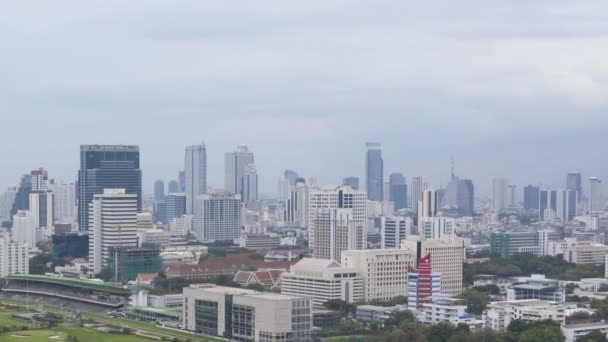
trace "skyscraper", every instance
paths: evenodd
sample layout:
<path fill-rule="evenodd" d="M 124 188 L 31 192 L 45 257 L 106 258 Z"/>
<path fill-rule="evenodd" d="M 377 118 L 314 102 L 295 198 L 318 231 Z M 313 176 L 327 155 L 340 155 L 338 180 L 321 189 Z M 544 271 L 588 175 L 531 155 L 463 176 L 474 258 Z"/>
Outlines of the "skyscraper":
<path fill-rule="evenodd" d="M 546 210 L 550 210 L 551 214 L 555 216 L 555 219 L 561 222 L 571 221 L 576 216 L 577 198 L 577 191 L 573 190 L 564 190 L 560 189 L 550 190 L 544 189 L 539 191 L 539 212 L 541 220 L 547 220 L 546 214 L 550 213 Z"/>
<path fill-rule="evenodd" d="M 41 168 L 40 168 L 36 170 L 32 170 L 30 173 L 32 177 L 32 191 L 37 191 L 44 190 L 48 189 L 49 181 L 48 177 L 48 173 L 45 169 Z"/>
<path fill-rule="evenodd" d="M 495 178 L 493 181 L 493 211 L 497 212 L 507 207 L 508 195 L 508 189 L 509 181 L 505 178 Z"/>
<path fill-rule="evenodd" d="M 51 188 L 53 192 L 54 200 L 54 216 L 57 221 L 61 223 L 75 223 L 77 219 L 76 187 L 75 183 L 65 183 L 61 181 L 52 181 Z"/>
<path fill-rule="evenodd" d="M 589 198 L 589 212 L 594 213 L 600 212 L 605 210 L 605 204 L 603 199 L 602 186 L 602 180 L 596 177 L 590 177 L 589 180 L 590 191 Z"/>
<path fill-rule="evenodd" d="M 425 217 L 436 217 L 438 209 L 437 192 L 432 189 L 426 189 L 422 194 L 422 200 L 419 202 L 418 215 L 420 218 Z"/>
<path fill-rule="evenodd" d="M 368 200 L 375 201 L 382 201 L 384 197 L 383 190 L 384 179 L 383 176 L 383 163 L 381 147 L 380 143 L 368 142 L 366 145 L 367 149 L 366 156 L 366 188 Z"/>
<path fill-rule="evenodd" d="M 193 213 L 196 197 L 207 192 L 207 159 L 205 142 L 200 145 L 192 145 L 186 147 L 185 158 L 184 178 L 186 199 L 186 213 L 190 214 Z"/>
<path fill-rule="evenodd" d="M 309 189 L 303 180 L 297 182 L 295 186 L 291 190 L 286 205 L 285 221 L 289 226 L 296 227 L 308 227 L 309 211 L 309 205 L 308 201 L 309 197 Z"/>
<path fill-rule="evenodd" d="M 458 182 L 457 205 L 459 215 L 464 216 L 473 216 L 475 212 L 475 203 L 474 199 L 475 193 L 475 189 L 472 180 L 468 179 L 459 179 Z"/>
<path fill-rule="evenodd" d="M 353 189 L 354 190 L 359 190 L 360 186 L 360 184 L 359 177 L 352 176 L 344 178 L 342 184 L 351 186 Z"/>
<path fill-rule="evenodd" d="M 539 200 L 540 202 L 539 192 L 540 190 L 538 186 L 529 185 L 524 188 L 524 209 L 526 210 L 530 210 L 539 209 Z"/>
<path fill-rule="evenodd" d="M 30 200 L 29 198 L 30 207 L 29 211 L 35 215 L 38 226 L 46 237 L 51 237 L 54 232 L 54 215 L 53 192 L 50 190 L 39 190 L 30 192 Z"/>
<path fill-rule="evenodd" d="M 283 177 L 279 179 L 278 185 L 278 189 L 279 199 L 283 201 L 286 201 L 292 188 L 296 185 L 297 179 L 299 179 L 299 176 L 297 172 L 293 170 L 285 170 Z"/>
<path fill-rule="evenodd" d="M 570 172 L 567 174 L 566 183 L 566 190 L 569 190 L 576 191 L 578 195 L 576 196 L 580 199 L 581 199 L 583 195 L 582 180 L 581 173 L 577 171 L 575 172 Z"/>
<path fill-rule="evenodd" d="M 140 155 L 139 146 L 127 145 L 81 145 L 80 150 L 80 164 L 78 188 L 79 196 L 79 207 L 78 212 L 79 230 L 84 231 L 89 230 L 89 205 L 96 194 L 103 194 L 105 189 L 124 189 L 126 193 L 136 195 L 137 205 L 137 211 L 141 211 L 142 203 L 142 172 L 140 168 Z"/>
<path fill-rule="evenodd" d="M 516 185 L 509 184 L 507 187 L 507 207 L 511 208 L 515 208 L 517 206 L 516 201 Z"/>
<path fill-rule="evenodd" d="M 407 207 L 407 186 L 405 177 L 400 173 L 394 173 L 389 176 L 389 183 L 390 201 L 394 202 L 395 206 L 395 209 L 403 209 Z"/>
<path fill-rule="evenodd" d="M 252 152 L 249 152 L 247 145 L 239 145 L 236 151 L 232 152 L 227 152 L 225 155 L 225 191 L 235 194 L 239 194 L 242 199 L 242 179 L 248 164 L 254 164 L 254 156 Z"/>
<path fill-rule="evenodd" d="M 242 178 L 242 200 L 248 208 L 257 210 L 258 192 L 258 177 L 255 165 L 253 164 L 247 165 Z"/>
<path fill-rule="evenodd" d="M 118 189 L 104 188 L 102 194 L 94 194 L 94 198 L 89 204 L 89 261 L 91 272 L 97 274 L 108 264 L 112 248 L 121 247 L 137 247 L 137 225 L 138 195 L 134 194 L 127 194 L 124 189 Z"/>
<path fill-rule="evenodd" d="M 165 203 L 164 207 L 165 211 L 163 216 L 164 222 L 168 224 L 172 222 L 173 219 L 186 213 L 186 198 L 184 193 L 169 193 L 165 198 Z"/>
<path fill-rule="evenodd" d="M 11 216 L 11 212 L 15 199 L 17 192 L 17 188 L 10 188 L 5 191 L 0 199 L 0 221 L 4 220 L 8 221 L 12 220 Z"/>
<path fill-rule="evenodd" d="M 21 210 L 29 210 L 29 194 L 32 190 L 32 178 L 31 174 L 24 174 L 21 178 L 20 183 L 14 196 L 14 201 L 13 201 L 10 214 L 12 219 L 17 212 Z"/>
<path fill-rule="evenodd" d="M 241 202 L 240 195 L 228 193 L 214 193 L 198 195 L 196 201 L 193 224 L 193 230 L 196 237 L 199 241 L 206 241 L 210 242 L 217 241 L 232 241 L 239 238 L 241 229 Z"/>
<path fill-rule="evenodd" d="M 168 193 L 181 193 L 179 184 L 177 180 L 170 180 L 168 184 Z"/>
<path fill-rule="evenodd" d="M 161 180 L 157 180 L 154 184 L 154 198 L 155 202 L 164 202 L 165 196 L 165 189 L 164 182 Z"/>
<path fill-rule="evenodd" d="M 415 213 L 418 213 L 418 204 L 422 199 L 422 193 L 429 188 L 429 184 L 426 177 L 417 176 L 411 178 L 411 186 L 410 205 L 412 209 Z"/>

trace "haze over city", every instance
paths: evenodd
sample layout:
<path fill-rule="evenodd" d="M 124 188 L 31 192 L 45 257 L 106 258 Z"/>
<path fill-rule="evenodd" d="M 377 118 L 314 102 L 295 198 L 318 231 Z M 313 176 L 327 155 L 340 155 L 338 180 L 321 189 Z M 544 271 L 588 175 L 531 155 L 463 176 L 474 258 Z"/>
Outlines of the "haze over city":
<path fill-rule="evenodd" d="M 282 1 L 254 1 L 236 5 L 217 1 L 144 1 L 42 2 L 17 1 L 5 3 L 0 13 L 2 133 L 0 139 L 5 162 L 0 170 L 0 187 L 14 186 L 23 172 L 43 166 L 56 178 L 73 181 L 77 178 L 79 144 L 136 144 L 141 146 L 144 191 L 150 193 L 154 179 L 173 179 L 183 165 L 183 146 L 206 141 L 210 187 L 222 188 L 224 153 L 245 142 L 255 154 L 261 193 L 274 193 L 283 169 L 290 168 L 323 184 L 338 184 L 344 176 L 364 176 L 365 141 L 382 142 L 385 172 L 403 172 L 406 176 L 427 175 L 434 187 L 449 182 L 450 157 L 454 155 L 457 175 L 473 179 L 480 195 L 490 194 L 492 177 L 508 176 L 515 185 L 543 183 L 553 187 L 563 187 L 564 173 L 579 169 L 584 176 L 607 177 L 608 167 L 601 153 L 608 121 L 608 50 L 606 46 L 608 3 L 601 1 L 495 1 L 459 1 L 456 6 L 443 1 L 409 2 L 387 1 L 309 1 L 295 4 Z"/>

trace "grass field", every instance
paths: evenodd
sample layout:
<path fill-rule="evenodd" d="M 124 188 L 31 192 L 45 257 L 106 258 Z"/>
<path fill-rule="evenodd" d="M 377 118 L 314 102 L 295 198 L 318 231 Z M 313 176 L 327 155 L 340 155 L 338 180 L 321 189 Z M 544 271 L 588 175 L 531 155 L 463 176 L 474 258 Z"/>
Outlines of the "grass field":
<path fill-rule="evenodd" d="M 99 332 L 92 329 L 84 328 L 76 328 L 63 325 L 51 330 L 33 330 L 5 333 L 0 335 L 0 342 L 14 342 L 18 341 L 23 342 L 64 342 L 68 336 L 72 336 L 83 342 L 150 342 L 151 340 L 138 337 L 131 335 L 121 335 Z"/>
<path fill-rule="evenodd" d="M 34 326 L 22 320 L 17 320 L 10 317 L 12 313 L 12 310 L 9 310 L 5 308 L 0 308 L 0 326 L 4 326 L 8 327 L 15 326 L 21 327 L 22 326 L 26 326 L 29 328 Z"/>

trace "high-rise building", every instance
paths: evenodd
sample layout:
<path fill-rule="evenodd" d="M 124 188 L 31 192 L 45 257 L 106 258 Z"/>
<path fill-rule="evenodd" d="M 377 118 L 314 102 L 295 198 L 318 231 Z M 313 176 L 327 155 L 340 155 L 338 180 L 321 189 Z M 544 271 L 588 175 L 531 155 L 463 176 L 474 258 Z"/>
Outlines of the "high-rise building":
<path fill-rule="evenodd" d="M 589 211 L 592 213 L 596 213 L 604 211 L 605 207 L 604 198 L 603 200 L 602 180 L 596 177 L 590 177 L 589 180 L 590 193 L 589 196 Z"/>
<path fill-rule="evenodd" d="M 165 197 L 164 208 L 165 209 L 164 216 L 164 223 L 171 223 L 173 219 L 182 215 L 186 214 L 186 195 L 182 193 L 170 193 Z"/>
<path fill-rule="evenodd" d="M 394 173 L 389 176 L 389 185 L 390 201 L 394 202 L 395 206 L 395 209 L 403 209 L 407 207 L 407 186 L 405 177 L 400 173 Z"/>
<path fill-rule="evenodd" d="M 454 218 L 442 217 L 421 217 L 418 223 L 419 231 L 419 235 L 428 240 L 432 240 L 439 239 L 446 235 L 455 234 L 456 223 Z"/>
<path fill-rule="evenodd" d="M 505 178 L 495 178 L 493 181 L 493 197 L 492 206 L 494 211 L 497 212 L 508 207 L 508 191 L 509 181 Z"/>
<path fill-rule="evenodd" d="M 140 168 L 140 152 L 138 146 L 128 145 L 81 145 L 80 150 L 80 164 L 78 188 L 79 195 L 79 208 L 78 212 L 79 230 L 84 231 L 89 230 L 89 225 L 91 221 L 89 218 L 89 206 L 96 194 L 103 194 L 105 189 L 124 189 L 126 193 L 136 195 L 137 205 L 137 211 L 141 211 L 142 205 L 142 172 Z"/>
<path fill-rule="evenodd" d="M 45 237 L 51 237 L 54 232 L 54 215 L 53 192 L 50 190 L 38 190 L 30 193 L 30 207 L 29 211 L 35 216 L 38 225 L 37 227 L 41 229 Z"/>
<path fill-rule="evenodd" d="M 207 161 L 206 148 L 204 142 L 202 143 L 204 144 L 187 146 L 185 156 L 184 180 L 186 199 L 186 212 L 189 214 L 193 213 L 196 199 L 198 195 L 203 194 L 207 192 Z"/>
<path fill-rule="evenodd" d="M 360 188 L 360 182 L 359 177 L 352 176 L 344 178 L 342 184 L 345 185 L 351 186 L 354 190 L 359 190 Z"/>
<path fill-rule="evenodd" d="M 254 154 L 248 150 L 247 145 L 239 145 L 236 151 L 232 152 L 227 152 L 225 155 L 225 191 L 235 194 L 239 194 L 243 199 L 242 186 L 242 179 L 248 164 L 254 164 Z"/>
<path fill-rule="evenodd" d="M 253 164 L 248 164 L 245 168 L 241 181 L 242 197 L 242 201 L 249 209 L 253 209 L 257 210 L 258 204 L 258 177 L 255 165 Z"/>
<path fill-rule="evenodd" d="M 556 189 L 558 190 L 550 190 L 544 189 L 539 191 L 539 214 L 541 219 L 547 221 L 546 214 L 550 212 L 548 210 L 552 211 L 551 215 L 555 214 L 555 219 L 561 222 L 571 221 L 576 215 L 577 202 L 576 191 Z"/>
<path fill-rule="evenodd" d="M 509 184 L 507 187 L 507 207 L 509 208 L 513 208 L 517 207 L 516 198 L 516 185 Z"/>
<path fill-rule="evenodd" d="M 122 247 L 137 247 L 137 226 L 138 194 L 129 194 L 123 189 L 104 189 L 103 194 L 95 194 L 89 206 L 89 257 L 90 269 L 93 274 L 98 274 L 103 268 L 108 266 L 113 248 Z"/>
<path fill-rule="evenodd" d="M 285 221 L 289 226 L 296 227 L 308 227 L 309 211 L 309 189 L 302 179 L 302 181 L 297 183 L 291 190 L 286 205 Z"/>
<path fill-rule="evenodd" d="M 48 189 L 49 183 L 48 173 L 45 169 L 41 168 L 40 168 L 36 170 L 32 170 L 30 173 L 32 180 L 32 191 L 39 191 Z"/>
<path fill-rule="evenodd" d="M 10 188 L 5 191 L 0 198 L 0 221 L 12 221 L 11 212 L 14 203 L 17 192 L 17 188 Z"/>
<path fill-rule="evenodd" d="M 416 213 L 418 213 L 418 203 L 422 200 L 422 196 L 423 192 L 429 188 L 429 184 L 426 177 L 416 176 L 418 177 L 412 177 L 411 182 L 411 188 L 410 203 L 412 210 Z"/>
<path fill-rule="evenodd" d="M 367 211 L 367 196 L 365 192 L 353 190 L 350 186 L 343 185 L 336 188 L 332 188 L 313 190 L 309 191 L 309 218 L 308 222 L 309 238 L 309 248 L 315 251 L 316 236 L 332 236 L 332 227 L 334 227 L 333 233 L 342 232 L 344 227 L 340 227 L 338 231 L 335 230 L 337 224 L 347 223 L 351 228 L 350 238 L 354 238 L 362 235 L 363 241 L 356 242 L 360 249 L 367 245 L 366 239 Z M 323 255 L 331 255 L 330 250 L 327 249 L 329 241 L 322 241 L 325 245 L 318 250 L 320 253 L 323 249 Z M 338 246 L 334 245 L 333 251 L 349 249 L 347 245 L 342 244 Z M 338 263 L 340 260 L 340 253 L 334 253 L 335 259 Z M 331 209 L 344 209 L 339 214 Z M 348 214 L 346 209 L 352 209 L 352 213 Z M 339 221 L 342 217 L 347 221 Z"/>
<path fill-rule="evenodd" d="M 179 171 L 178 172 L 178 178 L 179 190 L 176 192 L 181 192 L 185 193 L 186 191 L 186 184 L 185 175 L 185 171 L 181 170 Z"/>
<path fill-rule="evenodd" d="M 25 275 L 29 274 L 29 247 L 27 243 L 11 242 L 10 234 L 4 233 L 0 235 L 0 277 L 4 278 L 8 276 L 18 274 Z"/>
<path fill-rule="evenodd" d="M 436 217 L 438 209 L 437 196 L 437 192 L 432 189 L 428 189 L 423 191 L 421 201 L 419 202 L 418 217 Z"/>
<path fill-rule="evenodd" d="M 433 297 L 438 297 L 441 293 L 441 273 L 436 272 L 432 272 L 432 261 L 430 252 L 416 262 L 417 270 L 414 272 L 407 272 L 407 286 L 408 308 L 414 311 L 422 309 L 423 305 L 426 303 L 430 303 Z"/>
<path fill-rule="evenodd" d="M 579 200 L 579 202 L 583 195 L 582 180 L 581 173 L 577 171 L 575 172 L 570 172 L 567 174 L 566 181 L 566 190 L 571 190 L 577 192 L 577 196 Z"/>
<path fill-rule="evenodd" d="M 53 192 L 54 214 L 55 220 L 60 223 L 73 223 L 77 221 L 76 183 L 65 183 L 61 181 L 55 181 L 50 185 Z"/>
<path fill-rule="evenodd" d="M 240 237 L 242 217 L 242 211 L 240 195 L 229 193 L 212 193 L 210 194 L 204 194 L 197 196 L 194 217 L 193 230 L 196 237 L 199 241 L 232 241 Z"/>
<path fill-rule="evenodd" d="M 475 212 L 475 203 L 474 199 L 475 195 L 475 189 L 472 180 L 468 179 L 459 179 L 457 184 L 458 184 L 457 202 L 458 214 L 461 216 L 473 216 Z"/>
<path fill-rule="evenodd" d="M 463 288 L 463 274 L 464 252 L 464 240 L 454 235 L 446 235 L 440 239 L 434 240 L 422 240 L 411 237 L 402 242 L 401 248 L 411 250 L 419 261 L 422 257 L 431 254 L 431 272 L 436 272 L 441 274 L 441 294 L 445 295 L 454 296 L 460 294 Z M 420 263 L 416 266 L 420 269 Z"/>
<path fill-rule="evenodd" d="M 174 180 L 170 180 L 168 184 L 168 193 L 180 193 L 180 187 L 178 181 L 173 179 Z"/>
<path fill-rule="evenodd" d="M 357 273 L 362 275 L 364 282 L 364 297 L 366 302 L 374 301 L 387 302 L 397 297 L 403 296 L 407 296 L 407 278 L 403 276 L 410 269 L 415 266 L 415 256 L 412 251 L 400 249 L 372 249 L 370 250 L 348 250 L 342 252 L 342 266 L 349 267 L 355 269 Z"/>
<path fill-rule="evenodd" d="M 156 180 L 154 184 L 154 201 L 157 202 L 164 202 L 165 196 L 165 185 L 163 181 L 161 180 Z"/>
<path fill-rule="evenodd" d="M 42 238 L 42 233 L 38 227 L 38 219 L 35 214 L 27 210 L 19 210 L 13 217 L 13 225 L 11 230 L 13 239 L 15 242 L 28 244 L 27 245 L 32 248 L 36 248 L 37 244 Z"/>
<path fill-rule="evenodd" d="M 314 245 L 312 249 L 314 258 L 323 259 L 330 259 L 339 262 L 343 251 L 350 250 L 365 249 L 367 246 L 367 235 L 366 226 L 358 224 L 354 218 L 354 212 L 352 208 L 332 208 L 318 211 L 312 223 Z"/>
<path fill-rule="evenodd" d="M 32 178 L 31 174 L 24 174 L 21 178 L 20 183 L 17 189 L 11 209 L 11 220 L 17 212 L 21 210 L 29 210 L 29 194 L 32 190 Z"/>
<path fill-rule="evenodd" d="M 532 210 L 539 209 L 540 197 L 540 188 L 537 186 L 529 185 L 524 188 L 524 209 L 527 210 Z"/>
<path fill-rule="evenodd" d="M 381 249 L 399 248 L 401 241 L 405 240 L 407 236 L 411 233 L 413 223 L 411 218 L 399 216 L 380 216 Z"/>
<path fill-rule="evenodd" d="M 288 199 L 290 190 L 295 186 L 298 179 L 300 178 L 297 172 L 292 170 L 285 170 L 283 177 L 279 180 L 278 187 L 279 199 L 285 201 Z"/>
<path fill-rule="evenodd" d="M 384 181 L 383 174 L 384 174 L 382 152 L 380 143 L 368 142 L 366 145 L 367 149 L 366 156 L 366 188 L 368 200 L 375 201 L 382 201 L 384 197 L 383 190 Z"/>

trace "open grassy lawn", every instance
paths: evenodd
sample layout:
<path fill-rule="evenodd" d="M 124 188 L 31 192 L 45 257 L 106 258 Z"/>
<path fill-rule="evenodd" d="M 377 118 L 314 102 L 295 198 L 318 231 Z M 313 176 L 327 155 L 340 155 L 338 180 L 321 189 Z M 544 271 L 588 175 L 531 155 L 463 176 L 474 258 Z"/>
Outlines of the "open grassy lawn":
<path fill-rule="evenodd" d="M 0 335 L 0 342 L 64 342 L 69 335 L 75 337 L 82 342 L 150 342 L 151 340 L 131 335 L 123 335 L 104 333 L 96 331 L 92 329 L 62 326 L 52 330 L 34 330 L 10 332 L 6 333 Z"/>
<path fill-rule="evenodd" d="M 33 327 L 33 325 L 25 321 L 17 319 L 13 319 L 12 320 L 11 315 L 13 311 L 5 308 L 0 307 L 0 326 L 8 326 L 6 327 L 16 326 L 20 327 L 22 326 Z"/>

